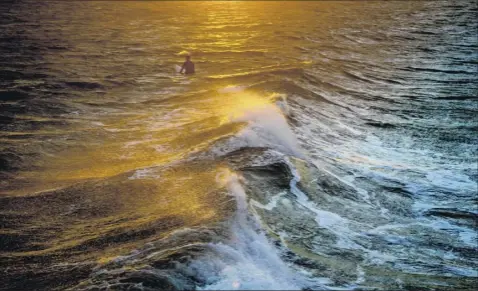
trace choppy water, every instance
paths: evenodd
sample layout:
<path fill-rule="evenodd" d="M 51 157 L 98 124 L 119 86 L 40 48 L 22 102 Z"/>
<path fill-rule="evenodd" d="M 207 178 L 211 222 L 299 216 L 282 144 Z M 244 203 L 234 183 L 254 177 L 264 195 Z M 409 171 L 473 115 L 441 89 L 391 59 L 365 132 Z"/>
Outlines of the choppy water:
<path fill-rule="evenodd" d="M 0 290 L 55 290 L 288 289 L 377 289 L 465 290 L 477 285 L 477 117 L 477 1 L 237 2 L 152 2 L 12 1 L 1 4 L 0 21 L 1 105 Z M 174 66 L 183 62 L 177 54 L 184 50 L 192 52 L 197 74 L 188 77 L 176 74 Z"/>

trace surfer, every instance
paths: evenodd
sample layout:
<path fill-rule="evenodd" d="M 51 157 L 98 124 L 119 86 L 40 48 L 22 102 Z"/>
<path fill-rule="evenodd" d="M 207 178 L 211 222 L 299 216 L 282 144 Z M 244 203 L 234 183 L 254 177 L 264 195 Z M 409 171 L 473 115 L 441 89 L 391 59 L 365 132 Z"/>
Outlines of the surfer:
<path fill-rule="evenodd" d="M 191 74 L 195 73 L 195 66 L 193 62 L 189 59 L 191 58 L 190 55 L 185 56 L 186 60 L 183 64 L 179 73 L 183 73 L 183 70 L 185 74 Z"/>

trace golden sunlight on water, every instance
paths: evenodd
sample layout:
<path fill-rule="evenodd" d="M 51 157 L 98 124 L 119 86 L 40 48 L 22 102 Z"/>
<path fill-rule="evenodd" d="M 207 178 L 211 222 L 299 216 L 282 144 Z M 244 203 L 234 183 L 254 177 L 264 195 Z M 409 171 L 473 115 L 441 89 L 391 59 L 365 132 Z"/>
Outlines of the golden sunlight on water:
<path fill-rule="evenodd" d="M 217 176 L 224 170 L 202 163 L 198 163 L 186 166 L 172 166 L 164 169 L 156 168 L 137 172 L 134 176 L 128 177 L 124 175 L 109 179 L 92 183 L 75 185 L 55 193 L 56 197 L 47 204 L 34 206 L 38 202 L 34 198 L 21 205 L 12 206 L 10 212 L 21 208 L 24 214 L 34 215 L 38 217 L 29 227 L 33 229 L 38 228 L 48 230 L 36 239 L 38 249 L 11 255 L 30 256 L 56 253 L 69 256 L 81 254 L 80 250 L 90 250 L 84 256 L 89 258 L 101 255 L 100 261 L 106 261 L 104 256 L 111 257 L 117 256 L 130 245 L 128 241 L 134 237 L 134 245 L 143 238 L 149 240 L 166 236 L 177 227 L 191 227 L 214 222 L 229 214 L 233 205 L 224 193 L 224 186 L 216 183 Z M 100 250 L 101 241 L 96 241 L 99 237 L 113 239 Z M 85 220 L 77 220 L 83 216 Z"/>
<path fill-rule="evenodd" d="M 463 279 L 466 286 L 475 278 L 472 222 L 476 213 L 470 208 L 476 175 L 468 165 L 471 140 L 470 106 L 475 42 L 468 33 L 476 6 L 440 1 L 122 1 L 113 4 L 107 1 L 13 1 L 7 12 L 0 9 L 0 28 L 6 32 L 0 39 L 1 85 L 0 93 L 6 113 L 0 116 L 0 225 L 0 272 L 15 290 L 43 290 L 133 288 L 139 284 L 159 290 L 225 289 L 229 288 L 315 290 L 323 286 L 345 288 L 415 287 L 435 290 Z M 180 75 L 176 68 L 184 62 L 185 51 L 191 54 L 197 72 L 192 75 Z"/>
<path fill-rule="evenodd" d="M 96 122 L 89 128 L 73 124 L 71 129 L 63 129 L 58 134 L 66 132 L 77 132 L 70 142 L 72 146 L 60 152 L 53 152 L 44 159 L 36 162 L 40 170 L 19 173 L 17 189 L 11 189 L 8 193 L 18 195 L 36 193 L 74 184 L 84 180 L 105 178 L 147 167 L 166 165 L 206 148 L 217 140 L 234 134 L 244 126 L 240 118 L 248 112 L 261 110 L 275 101 L 275 95 L 264 96 L 230 85 L 216 91 L 209 92 L 164 102 L 163 107 L 156 112 L 142 109 L 143 112 L 134 114 L 134 108 L 126 115 L 118 115 L 107 116 Z"/>

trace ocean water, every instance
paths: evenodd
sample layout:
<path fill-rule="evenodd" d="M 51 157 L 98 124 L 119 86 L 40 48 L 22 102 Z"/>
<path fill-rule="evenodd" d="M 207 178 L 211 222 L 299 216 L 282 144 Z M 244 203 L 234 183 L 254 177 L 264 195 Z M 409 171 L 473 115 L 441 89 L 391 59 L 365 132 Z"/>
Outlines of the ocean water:
<path fill-rule="evenodd" d="M 477 205 L 477 147 L 478 142 L 477 67 L 477 1 L 326 1 L 322 2 L 160 1 L 18 1 L 1 2 L 0 16 L 0 290 L 377 290 L 472 290 L 478 284 Z M 190 51 L 198 73 L 188 76 L 178 74 L 175 67 L 183 62 L 182 51 Z"/>

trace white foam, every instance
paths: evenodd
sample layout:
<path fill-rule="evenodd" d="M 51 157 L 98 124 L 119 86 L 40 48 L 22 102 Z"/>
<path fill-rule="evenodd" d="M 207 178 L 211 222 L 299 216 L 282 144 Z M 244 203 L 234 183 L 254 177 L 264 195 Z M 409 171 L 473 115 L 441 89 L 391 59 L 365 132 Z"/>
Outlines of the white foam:
<path fill-rule="evenodd" d="M 268 204 L 264 205 L 259 202 L 255 200 L 251 199 L 251 205 L 270 211 L 276 207 L 278 202 L 280 198 L 286 194 L 286 192 L 282 192 L 272 197 L 272 198 Z"/>
<path fill-rule="evenodd" d="M 359 265 L 358 264 L 356 268 L 357 274 L 357 279 L 355 283 L 357 284 L 361 284 L 365 282 L 365 272 L 361 266 Z"/>
<path fill-rule="evenodd" d="M 233 122 L 248 122 L 249 126 L 237 135 L 242 139 L 246 141 L 250 146 L 269 147 L 295 155 L 300 157 L 304 156 L 296 138 L 280 109 L 276 106 L 272 104 L 267 104 L 244 112 L 238 116 L 231 118 Z"/>
<path fill-rule="evenodd" d="M 284 94 L 279 94 L 276 93 L 272 94 L 271 98 L 278 99 L 276 102 L 276 104 L 280 109 L 286 116 L 290 116 L 291 115 L 291 111 L 289 106 L 287 102 L 287 96 Z"/>
<path fill-rule="evenodd" d="M 344 222 L 345 219 L 334 213 L 326 211 L 319 210 L 313 202 L 309 200 L 306 194 L 297 187 L 297 183 L 301 180 L 300 176 L 298 172 L 292 163 L 286 158 L 286 162 L 291 170 L 293 177 L 290 183 L 291 192 L 297 197 L 297 201 L 303 206 L 310 210 L 316 214 L 316 218 L 315 219 L 319 227 L 323 227 L 327 228 Z"/>
<path fill-rule="evenodd" d="M 237 204 L 237 212 L 231 223 L 231 232 L 233 236 L 229 242 L 225 243 L 210 244 L 211 248 L 220 256 L 207 257 L 192 263 L 191 267 L 194 272 L 198 272 L 200 277 L 205 278 L 208 284 L 200 289 L 207 290 L 258 290 L 263 289 L 286 290 L 298 290 L 310 284 L 301 274 L 293 272 L 280 257 L 278 251 L 268 240 L 264 233 L 258 230 L 259 224 L 257 218 L 249 215 L 246 194 L 240 182 L 240 178 L 234 173 L 228 172 L 218 177 L 220 182 L 226 184 L 230 194 L 235 197 Z"/>
<path fill-rule="evenodd" d="M 297 184 L 301 179 L 300 175 L 290 160 L 285 160 L 292 172 L 293 178 L 290 183 L 290 187 L 291 191 L 297 198 L 298 203 L 314 213 L 316 214 L 315 220 L 318 226 L 327 229 L 337 235 L 338 239 L 335 246 L 344 249 L 358 249 L 366 251 L 363 247 L 355 243 L 350 238 L 357 234 L 351 230 L 350 226 L 353 222 L 332 212 L 320 210 L 314 202 L 310 201 L 306 194 L 297 187 Z"/>
<path fill-rule="evenodd" d="M 319 226 L 329 228 L 342 223 L 345 223 L 345 219 L 336 214 L 332 212 L 315 209 L 314 211 L 317 215 L 316 220 L 319 225 Z"/>

